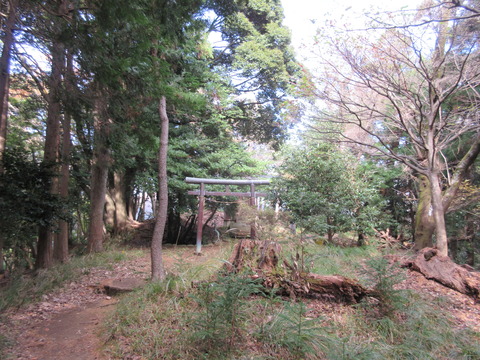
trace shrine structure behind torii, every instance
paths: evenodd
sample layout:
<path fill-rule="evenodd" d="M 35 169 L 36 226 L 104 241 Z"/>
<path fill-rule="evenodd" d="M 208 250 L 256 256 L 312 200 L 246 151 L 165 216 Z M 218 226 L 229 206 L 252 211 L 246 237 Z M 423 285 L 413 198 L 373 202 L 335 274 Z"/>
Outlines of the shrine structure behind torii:
<path fill-rule="evenodd" d="M 256 197 L 266 197 L 267 193 L 256 192 L 255 185 L 266 185 L 270 184 L 270 180 L 240 180 L 218 179 L 194 178 L 188 177 L 185 179 L 186 183 L 200 184 L 200 190 L 188 191 L 188 195 L 195 195 L 199 196 L 199 205 L 197 219 L 196 254 L 201 254 L 203 223 L 205 196 L 223 196 L 246 197 L 250 197 L 250 206 L 255 206 L 255 201 Z M 205 184 L 218 185 L 226 185 L 225 191 L 205 191 Z M 250 192 L 232 192 L 229 188 L 230 185 L 243 186 L 250 186 Z M 251 224 L 251 238 L 255 238 L 255 229 L 254 224 Z"/>

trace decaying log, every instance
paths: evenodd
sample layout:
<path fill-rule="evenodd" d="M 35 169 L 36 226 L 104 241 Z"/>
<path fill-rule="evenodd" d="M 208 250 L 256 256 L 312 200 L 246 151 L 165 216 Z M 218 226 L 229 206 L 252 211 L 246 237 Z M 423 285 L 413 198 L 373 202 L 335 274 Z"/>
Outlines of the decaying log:
<path fill-rule="evenodd" d="M 319 299 L 340 303 L 353 304 L 359 303 L 366 295 L 374 295 L 370 291 L 365 288 L 356 281 L 339 275 L 321 275 L 310 273 L 302 273 L 294 280 L 288 277 L 289 274 L 280 278 L 279 274 L 274 277 L 276 278 L 273 282 L 271 277 L 267 275 L 264 281 L 265 286 L 273 288 L 278 288 L 280 294 L 292 297 L 301 297 Z"/>
<path fill-rule="evenodd" d="M 469 270 L 456 264 L 448 257 L 442 256 L 438 254 L 438 250 L 433 248 L 425 248 L 421 250 L 413 261 L 406 262 L 403 266 L 407 267 L 424 275 L 427 279 L 435 281 L 447 287 L 480 300 L 480 273 Z"/>
<path fill-rule="evenodd" d="M 340 302 L 350 304 L 359 303 L 363 297 L 371 294 L 368 290 L 354 280 L 339 275 L 323 276 L 317 274 L 302 272 L 297 263 L 289 264 L 287 260 L 279 261 L 279 257 L 281 250 L 281 246 L 275 242 L 269 242 L 254 240 L 243 239 L 236 244 L 229 262 L 225 266 L 226 271 L 232 271 L 239 272 L 246 269 L 254 273 L 254 278 L 261 278 L 265 287 L 277 289 L 278 293 L 292 297 L 297 297 L 320 298 L 335 302 Z"/>

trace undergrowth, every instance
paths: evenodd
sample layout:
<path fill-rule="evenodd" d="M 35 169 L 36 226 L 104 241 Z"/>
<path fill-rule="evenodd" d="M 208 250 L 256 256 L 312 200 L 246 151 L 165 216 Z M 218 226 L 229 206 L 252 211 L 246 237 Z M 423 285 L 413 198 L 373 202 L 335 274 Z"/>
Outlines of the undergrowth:
<path fill-rule="evenodd" d="M 165 280 L 159 283 L 150 283 L 143 288 L 121 297 L 119 304 L 103 330 L 109 336 L 105 350 L 112 359 L 140 358 L 145 359 L 330 359 L 369 359 L 429 359 L 480 359 L 480 335 L 471 331 L 458 329 L 443 308 L 442 299 L 428 300 L 417 294 L 397 289 L 397 285 L 403 278 L 403 270 L 390 265 L 374 247 L 346 248 L 308 244 L 302 250 L 306 264 L 314 272 L 326 275 L 337 274 L 359 279 L 374 292 L 375 296 L 356 306 L 329 305 L 324 311 L 322 303 L 314 300 L 292 300 L 263 289 L 255 278 L 249 275 L 219 274 L 219 270 L 231 251 L 231 247 L 225 247 L 225 253 L 215 259 L 205 259 L 201 265 L 188 265 L 179 257 Z M 75 258 L 70 262 L 39 273 L 35 276 L 19 275 L 11 285 L 0 292 L 0 310 L 40 299 L 42 295 L 83 274 L 87 274 L 92 267 L 112 268 L 114 263 L 139 255 L 138 252 L 112 250 L 103 253 Z M 8 337 L 0 336 L 0 358 L 4 346 L 10 346 Z"/>
<path fill-rule="evenodd" d="M 402 269 L 394 268 L 380 256 L 379 251 L 368 247 L 351 249 L 309 246 L 306 250 L 313 269 L 324 274 L 340 274 L 363 279 L 377 295 L 358 306 L 338 306 L 339 311 L 328 312 L 314 311 L 319 302 L 287 299 L 261 289 L 256 281 L 245 275 L 212 276 L 216 271 L 213 267 L 204 272 L 204 280 L 191 287 L 191 275 L 202 271 L 195 267 L 190 270 L 177 271 L 163 283 L 151 284 L 133 294 L 124 297 L 106 328 L 109 338 L 107 349 L 112 359 L 136 358 L 149 359 L 314 359 L 369 359 L 480 359 L 479 334 L 457 328 L 442 308 L 441 300 L 428 300 L 415 293 L 396 290 L 396 284 L 403 279 Z M 335 262 L 340 262 L 343 266 L 335 268 Z"/>

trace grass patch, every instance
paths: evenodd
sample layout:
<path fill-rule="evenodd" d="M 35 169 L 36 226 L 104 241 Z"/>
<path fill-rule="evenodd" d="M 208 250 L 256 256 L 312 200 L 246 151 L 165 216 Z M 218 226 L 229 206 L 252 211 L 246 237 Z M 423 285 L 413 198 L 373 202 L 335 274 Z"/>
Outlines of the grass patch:
<path fill-rule="evenodd" d="M 375 246 L 353 247 L 344 248 L 330 245 L 320 246 L 312 244 L 308 244 L 305 248 L 306 256 L 306 262 L 310 263 L 311 272 L 322 275 L 333 275 L 337 274 L 349 277 L 356 278 L 363 262 L 366 260 L 380 255 L 379 251 Z"/>
<path fill-rule="evenodd" d="M 179 263 L 174 272 L 164 283 L 149 284 L 146 288 L 124 297 L 106 328 L 109 336 L 107 351 L 112 359 L 136 358 L 149 359 L 315 359 L 388 359 L 480 359 L 479 334 L 465 330 L 458 330 L 443 309 L 440 301 L 428 301 L 417 294 L 395 290 L 394 285 L 403 278 L 380 257 L 380 252 L 373 247 L 351 248 L 312 245 L 307 245 L 306 252 L 312 269 L 321 274 L 337 274 L 358 278 L 361 270 L 367 267 L 365 281 L 380 294 L 385 304 L 379 304 L 377 299 L 355 307 L 328 306 L 329 312 L 314 310 L 321 303 L 313 301 L 292 302 L 273 293 L 262 293 L 250 279 L 231 275 L 222 278 L 213 275 L 222 263 L 196 265 L 190 268 L 184 263 Z M 189 283 L 199 275 L 207 281 L 192 288 Z"/>
<path fill-rule="evenodd" d="M 6 359 L 10 358 L 7 356 L 10 356 L 6 353 L 6 349 L 7 349 L 14 345 L 14 343 L 12 339 L 5 335 L 1 334 L 0 335 L 0 358 L 2 359 Z M 1 322 L 3 320 L 1 319 L 0 319 Z"/>
<path fill-rule="evenodd" d="M 344 322 L 333 325 L 334 331 L 331 335 L 332 343 L 339 345 L 326 347 L 326 359 L 383 359 L 387 360 L 408 359 L 428 360 L 479 359 L 480 355 L 479 334 L 471 331 L 456 329 L 454 323 L 438 304 L 432 304 L 416 294 L 411 294 L 405 307 L 405 311 L 396 319 L 388 317 L 375 318 L 360 308 L 346 318 Z"/>

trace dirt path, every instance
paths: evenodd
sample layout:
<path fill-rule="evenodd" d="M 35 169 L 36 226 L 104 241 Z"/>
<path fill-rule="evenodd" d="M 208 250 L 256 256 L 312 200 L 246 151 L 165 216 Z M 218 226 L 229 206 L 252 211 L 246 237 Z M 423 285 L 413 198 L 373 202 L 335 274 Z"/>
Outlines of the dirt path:
<path fill-rule="evenodd" d="M 100 269 L 91 269 L 85 270 L 86 274 L 77 280 L 50 294 L 44 296 L 42 302 L 30 305 L 8 314 L 6 323 L 0 329 L 14 335 L 15 343 L 10 355 L 10 359 L 29 360 L 107 360 L 108 356 L 102 353 L 102 347 L 106 340 L 101 337 L 102 325 L 104 321 L 115 308 L 117 299 L 99 291 L 101 283 L 111 279 L 132 278 L 148 279 L 150 272 L 150 255 L 147 250 L 142 257 L 116 264 L 110 270 Z M 193 253 L 193 247 L 186 247 L 175 249 L 169 248 L 165 249 L 164 262 L 167 270 L 172 267 L 175 262 L 190 263 L 201 263 L 222 251 L 220 246 L 203 247 L 204 256 L 197 257 Z"/>
<path fill-rule="evenodd" d="M 101 355 L 102 340 L 99 333 L 99 326 L 108 314 L 114 307 L 115 299 L 106 299 L 95 302 L 86 304 L 82 306 L 69 310 L 54 314 L 49 318 L 34 325 L 20 336 L 18 346 L 19 353 L 16 354 L 18 359 L 60 360 L 67 359 L 87 360 L 94 359 L 108 359 Z"/>

